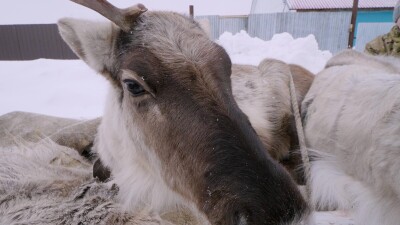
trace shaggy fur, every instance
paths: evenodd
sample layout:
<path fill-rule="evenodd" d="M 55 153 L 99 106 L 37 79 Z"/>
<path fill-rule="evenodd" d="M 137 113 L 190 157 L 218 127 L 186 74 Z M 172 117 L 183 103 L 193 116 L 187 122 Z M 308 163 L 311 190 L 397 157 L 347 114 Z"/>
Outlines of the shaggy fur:
<path fill-rule="evenodd" d="M 356 224 L 372 225 L 376 224 L 393 225 L 400 221 L 400 198 L 400 179 L 399 175 L 400 167 L 400 72 L 399 68 L 400 60 L 393 58 L 375 58 L 351 51 L 347 51 L 334 57 L 329 61 L 325 70 L 318 74 L 303 103 L 303 114 L 308 147 L 317 150 L 309 152 L 314 156 L 311 173 L 312 193 L 312 200 L 315 205 L 321 208 L 337 208 L 355 210 Z"/>
<path fill-rule="evenodd" d="M 126 213 L 117 201 L 119 189 L 112 180 L 107 183 L 100 183 L 92 178 L 92 164 L 81 156 L 78 151 L 56 143 L 48 138 L 43 138 L 66 128 L 70 127 L 72 120 L 27 113 L 15 112 L 0 117 L 0 144 L 9 143 L 0 147 L 0 224 L 77 224 L 104 224 L 155 225 L 164 224 L 169 225 L 206 224 L 197 218 L 195 213 L 183 208 L 160 215 L 144 206 L 133 213 Z M 73 137 L 65 133 L 73 143 L 78 143 L 82 136 L 95 136 L 87 129 L 83 129 Z M 93 128 L 98 126 L 89 121 L 79 121 L 79 125 Z M 85 143 L 80 141 L 80 145 L 73 144 L 81 149 L 85 147 Z M 31 141 L 24 140 L 25 137 Z"/>
<path fill-rule="evenodd" d="M 100 118 L 87 121 L 83 121 L 71 119 L 48 116 L 33 113 L 19 112 L 12 112 L 0 117 L 0 123 L 1 127 L 0 132 L 0 137 L 13 136 L 29 142 L 36 142 L 44 138 L 48 138 L 60 145 L 75 149 L 82 155 L 89 155 L 93 144 L 94 138 L 97 132 L 97 128 L 100 123 Z M 0 144 L 1 147 L 7 147 L 15 145 L 15 140 L 8 138 L 1 141 Z"/>
<path fill-rule="evenodd" d="M 183 206 L 188 207 L 193 206 L 205 215 L 212 224 L 286 224 L 308 216 L 308 207 L 294 183 L 284 169 L 270 158 L 245 115 L 241 112 L 233 98 L 230 79 L 231 69 L 231 62 L 224 49 L 211 41 L 196 22 L 178 14 L 165 12 L 146 12 L 138 18 L 132 27 L 132 32 L 127 33 L 102 25 L 84 28 L 86 23 L 80 24 L 74 20 L 61 20 L 59 24 L 61 34 L 74 51 L 90 66 L 108 78 L 111 82 L 106 108 L 96 141 L 96 147 L 103 163 L 110 168 L 115 181 L 120 188 L 119 198 L 127 210 L 135 211 L 144 204 L 148 204 L 151 209 L 161 213 L 166 209 Z M 126 81 L 138 83 L 146 93 L 137 97 L 132 91 Z"/>

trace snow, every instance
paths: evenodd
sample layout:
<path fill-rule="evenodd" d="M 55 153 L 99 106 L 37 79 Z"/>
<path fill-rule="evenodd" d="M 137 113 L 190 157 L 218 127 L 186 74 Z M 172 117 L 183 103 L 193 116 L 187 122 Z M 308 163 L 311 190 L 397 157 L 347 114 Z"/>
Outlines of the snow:
<path fill-rule="evenodd" d="M 225 48 L 230 56 L 233 63 L 257 65 L 265 58 L 275 58 L 283 61 L 287 63 L 297 64 L 302 66 L 314 73 L 321 71 L 324 67 L 326 62 L 333 55 L 328 51 L 323 51 L 319 50 L 317 42 L 314 35 L 308 35 L 307 37 L 295 39 L 288 33 L 275 34 L 269 42 L 255 37 L 255 38 L 250 37 L 243 29 L 241 32 L 234 35 L 228 32 L 223 33 L 217 42 Z"/>
<path fill-rule="evenodd" d="M 83 61 L 77 60 L 58 60 L 40 59 L 32 61 L 0 61 L 0 115 L 14 111 L 25 111 L 63 117 L 78 118 L 94 118 L 100 116 L 103 109 L 105 95 L 108 85 L 106 81 L 103 77 L 96 74 L 89 69 Z"/>

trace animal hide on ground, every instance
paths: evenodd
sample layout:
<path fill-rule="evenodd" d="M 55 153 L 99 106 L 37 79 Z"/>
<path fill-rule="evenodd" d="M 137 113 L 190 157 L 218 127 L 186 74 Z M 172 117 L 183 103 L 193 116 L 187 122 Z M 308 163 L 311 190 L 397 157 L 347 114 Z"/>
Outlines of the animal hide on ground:
<path fill-rule="evenodd" d="M 98 120 L 84 122 L 26 113 L 11 113 L 0 117 L 0 224 L 114 224 L 133 224 L 137 225 L 174 224 L 197 224 L 189 212 L 185 210 L 158 215 L 145 208 L 134 213 L 125 213 L 115 199 L 119 188 L 111 181 L 107 183 L 97 182 L 92 176 L 92 163 L 80 155 L 78 151 L 63 145 L 66 136 L 77 149 L 84 149 L 90 140 L 94 138 L 90 131 L 96 131 Z M 71 131 L 70 127 L 75 127 L 75 136 Z"/>

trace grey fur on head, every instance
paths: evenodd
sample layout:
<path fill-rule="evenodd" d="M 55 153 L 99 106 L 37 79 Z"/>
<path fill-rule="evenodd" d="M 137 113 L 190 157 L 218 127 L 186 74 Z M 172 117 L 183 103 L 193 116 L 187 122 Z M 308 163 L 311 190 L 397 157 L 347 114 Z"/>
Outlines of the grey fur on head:
<path fill-rule="evenodd" d="M 394 23 L 396 23 L 400 16 L 400 0 L 399 0 L 395 6 L 394 5 L 393 16 Z"/>

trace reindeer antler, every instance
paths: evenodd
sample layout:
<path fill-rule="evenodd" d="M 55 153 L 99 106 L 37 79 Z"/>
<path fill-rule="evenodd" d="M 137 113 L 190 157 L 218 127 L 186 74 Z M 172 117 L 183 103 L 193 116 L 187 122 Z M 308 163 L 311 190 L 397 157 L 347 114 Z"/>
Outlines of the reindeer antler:
<path fill-rule="evenodd" d="M 123 31 L 128 32 L 131 30 L 131 26 L 134 21 L 143 13 L 147 11 L 147 8 L 143 4 L 139 4 L 123 9 L 118 8 L 111 4 L 106 0 L 71 0 L 71 1 L 89 8 L 99 13 L 108 19 L 113 22 L 123 30 Z"/>

